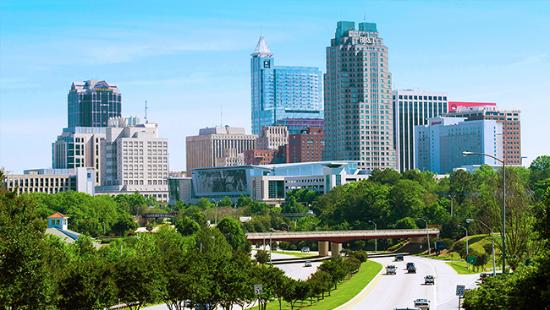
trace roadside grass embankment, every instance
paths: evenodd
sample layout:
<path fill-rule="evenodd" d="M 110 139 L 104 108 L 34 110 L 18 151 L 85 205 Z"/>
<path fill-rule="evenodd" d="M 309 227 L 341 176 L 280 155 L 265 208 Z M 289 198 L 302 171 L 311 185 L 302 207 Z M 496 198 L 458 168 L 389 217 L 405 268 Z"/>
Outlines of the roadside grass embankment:
<path fill-rule="evenodd" d="M 338 289 L 332 290 L 330 297 L 326 292 L 324 299 L 317 300 L 315 297 L 312 301 L 308 300 L 300 301 L 295 303 L 294 309 L 323 310 L 335 309 L 347 302 L 362 291 L 365 287 L 378 273 L 382 269 L 382 265 L 376 262 L 369 260 L 361 265 L 359 271 L 349 278 L 338 285 Z M 268 303 L 267 308 L 269 310 L 277 310 L 280 308 L 277 299 Z M 281 309 L 286 310 L 291 309 L 291 305 L 283 300 Z"/>

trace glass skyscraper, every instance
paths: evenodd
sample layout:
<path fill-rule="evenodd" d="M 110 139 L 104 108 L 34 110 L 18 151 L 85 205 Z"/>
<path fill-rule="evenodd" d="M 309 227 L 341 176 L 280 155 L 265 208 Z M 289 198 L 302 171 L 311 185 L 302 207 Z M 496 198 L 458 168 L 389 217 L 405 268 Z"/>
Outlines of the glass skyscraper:
<path fill-rule="evenodd" d="M 121 95 L 116 85 L 111 85 L 104 81 L 89 80 L 84 82 L 80 81 L 72 83 L 68 96 L 68 128 L 79 127 L 108 127 L 108 118 L 121 116 Z"/>
<path fill-rule="evenodd" d="M 261 134 L 261 128 L 265 126 L 293 124 L 299 129 L 304 129 L 310 124 L 312 119 L 323 120 L 322 85 L 322 73 L 317 67 L 302 67 L 274 66 L 274 59 L 263 36 L 259 40 L 255 50 L 251 55 L 251 100 L 252 104 L 251 115 L 252 133 L 257 135 Z M 300 120 L 304 120 L 304 126 L 299 126 Z"/>
<path fill-rule="evenodd" d="M 358 30 L 355 29 L 355 22 L 341 21 L 337 23 L 336 35 L 331 41 L 331 45 L 326 49 L 327 55 L 327 71 L 325 75 L 325 138 L 324 159 L 329 160 L 350 160 L 357 161 L 359 168 L 365 170 L 396 168 L 396 159 L 393 138 L 393 118 L 391 74 L 388 65 L 388 50 L 379 34 L 375 23 L 362 22 L 358 24 Z"/>

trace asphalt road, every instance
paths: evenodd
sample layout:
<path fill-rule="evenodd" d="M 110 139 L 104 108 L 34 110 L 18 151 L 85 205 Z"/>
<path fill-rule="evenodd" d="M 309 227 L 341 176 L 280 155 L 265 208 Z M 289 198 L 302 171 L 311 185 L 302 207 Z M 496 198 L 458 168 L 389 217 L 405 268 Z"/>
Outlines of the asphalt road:
<path fill-rule="evenodd" d="M 364 290 L 348 303 L 339 308 L 342 309 L 371 309 L 382 310 L 399 308 L 414 307 L 414 299 L 423 298 L 430 300 L 430 309 L 437 309 L 442 310 L 453 309 L 457 309 L 458 305 L 458 298 L 456 295 L 456 288 L 457 284 L 466 285 L 466 288 L 473 288 L 478 275 L 459 275 L 449 266 L 442 261 L 412 256 L 406 256 L 403 262 L 394 262 L 392 257 L 384 258 L 377 258 L 372 260 L 381 263 L 384 267 L 382 271 Z M 396 275 L 385 275 L 385 265 L 393 264 L 397 267 L 397 271 Z M 406 262 L 413 262 L 417 270 L 416 274 L 408 274 L 406 270 Z M 435 278 L 435 285 L 424 285 L 424 276 L 432 274 Z"/>
<path fill-rule="evenodd" d="M 303 262 L 299 262 L 301 263 L 297 263 L 274 265 L 284 271 L 287 276 L 294 279 L 299 280 L 307 280 L 311 274 L 315 273 L 318 267 L 323 262 L 312 262 L 312 267 L 305 267 Z M 291 258 L 295 258 L 295 257 L 284 254 L 273 253 L 272 256 L 273 259 Z"/>

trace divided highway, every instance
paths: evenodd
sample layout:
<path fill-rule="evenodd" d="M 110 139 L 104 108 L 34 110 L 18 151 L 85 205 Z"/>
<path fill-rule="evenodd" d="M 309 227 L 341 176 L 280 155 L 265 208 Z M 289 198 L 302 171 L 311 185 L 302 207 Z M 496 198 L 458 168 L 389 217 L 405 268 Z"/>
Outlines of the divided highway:
<path fill-rule="evenodd" d="M 385 275 L 385 269 L 359 294 L 346 304 L 339 308 L 340 310 L 349 309 L 371 309 L 382 310 L 399 308 L 414 307 L 413 300 L 420 298 L 425 298 L 430 300 L 430 309 L 437 309 L 442 310 L 453 309 L 457 309 L 458 305 L 458 298 L 456 295 L 456 284 L 466 285 L 466 288 L 474 288 L 476 279 L 480 276 L 476 274 L 470 275 L 459 275 L 449 266 L 442 261 L 412 256 L 405 256 L 404 261 L 399 262 L 395 262 L 393 257 L 371 259 L 378 262 L 385 266 L 391 264 L 397 266 L 397 271 L 396 275 Z M 424 285 L 424 276 L 430 274 L 435 276 L 435 285 Z M 416 273 L 408 274 L 406 268 L 406 262 L 413 262 L 417 269 Z"/>

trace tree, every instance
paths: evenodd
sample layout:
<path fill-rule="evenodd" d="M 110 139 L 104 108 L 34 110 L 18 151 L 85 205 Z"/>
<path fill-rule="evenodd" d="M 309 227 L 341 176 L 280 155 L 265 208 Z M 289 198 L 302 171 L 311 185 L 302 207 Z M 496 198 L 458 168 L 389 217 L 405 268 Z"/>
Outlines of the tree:
<path fill-rule="evenodd" d="M 279 304 L 279 308 L 282 309 L 282 300 L 284 295 L 287 288 L 287 282 L 291 281 L 285 274 L 282 270 L 276 267 L 269 265 L 270 266 L 262 265 L 256 265 L 253 269 L 254 278 L 253 280 L 254 284 L 260 284 L 263 286 L 263 290 L 262 294 L 258 297 L 260 304 L 260 308 L 265 310 L 267 307 L 267 302 L 272 298 L 277 298 Z"/>
<path fill-rule="evenodd" d="M 332 280 L 331 275 L 327 272 L 320 270 L 319 270 L 313 274 L 308 280 L 310 284 L 313 294 L 318 295 L 316 296 L 321 295 L 321 299 L 324 299 L 324 296 L 325 292 L 330 292 L 332 285 L 331 287 Z"/>
<path fill-rule="evenodd" d="M 115 264 L 114 273 L 114 277 L 118 292 L 117 296 L 121 302 L 125 303 L 131 310 L 139 309 L 144 305 L 155 301 L 159 299 L 163 296 L 163 290 L 164 286 L 159 264 L 151 264 L 158 256 L 153 238 L 150 234 L 142 234 L 134 247 L 135 253 L 131 255 L 127 255 L 119 256 Z"/>
<path fill-rule="evenodd" d="M 268 251 L 262 250 L 257 250 L 255 256 L 256 261 L 260 264 L 266 264 L 270 259 L 270 255 Z"/>
<path fill-rule="evenodd" d="M 416 222 L 415 219 L 414 219 L 410 217 L 405 217 L 396 221 L 395 227 L 398 229 L 413 229 L 417 228 Z"/>
<path fill-rule="evenodd" d="M 344 267 L 343 263 L 343 259 L 340 257 L 336 257 L 325 261 L 319 266 L 319 270 L 325 271 L 325 272 L 329 273 L 331 277 L 332 283 L 334 285 L 334 289 L 337 289 L 337 284 L 343 280 L 347 276 L 347 271 Z"/>
<path fill-rule="evenodd" d="M 43 257 L 46 251 L 46 247 L 43 237 L 46 222 L 38 218 L 34 205 L 29 201 L 15 197 L 13 193 L 0 194 L 0 304 L 4 307 L 16 309 L 23 308 L 45 308 L 52 301 L 54 284 L 48 274 L 47 266 Z"/>
<path fill-rule="evenodd" d="M 545 179 L 550 178 L 550 156 L 546 155 L 542 155 L 544 156 L 539 156 L 533 161 L 529 167 L 530 174 L 529 177 L 529 181 L 531 188 L 535 189 L 537 182 Z"/>
<path fill-rule="evenodd" d="M 398 170 L 390 169 L 388 169 L 390 168 L 382 170 L 378 169 L 373 170 L 369 180 L 382 184 L 390 185 L 394 185 L 397 181 L 401 179 L 401 175 Z"/>
<path fill-rule="evenodd" d="M 245 234 L 239 221 L 232 218 L 227 217 L 222 219 L 216 227 L 224 236 L 227 241 L 234 251 L 237 251 L 246 249 L 248 242 Z"/>
<path fill-rule="evenodd" d="M 232 207 L 233 205 L 233 203 L 230 198 L 226 196 L 217 203 L 217 206 L 220 207 Z"/>
<path fill-rule="evenodd" d="M 111 264 L 101 259 L 95 254 L 88 254 L 83 257 L 65 266 L 64 271 L 65 276 L 60 282 L 59 291 L 61 295 L 58 306 L 62 309 L 98 309 L 107 308 L 116 303 L 116 287 L 112 275 L 113 271 Z"/>
<path fill-rule="evenodd" d="M 248 253 L 242 252 L 236 252 L 231 260 L 227 261 L 222 261 L 220 265 L 218 265 L 217 271 L 214 275 L 214 282 L 216 289 L 213 290 L 218 293 L 217 299 L 219 299 L 221 306 L 227 310 L 232 309 L 234 304 L 239 304 L 244 309 L 246 304 L 251 301 L 254 297 L 252 277 L 253 266 Z"/>
<path fill-rule="evenodd" d="M 192 235 L 199 231 L 200 229 L 200 225 L 194 220 L 190 217 L 183 214 L 178 214 L 178 215 L 174 220 L 174 225 L 176 229 L 181 235 L 186 236 Z"/>

